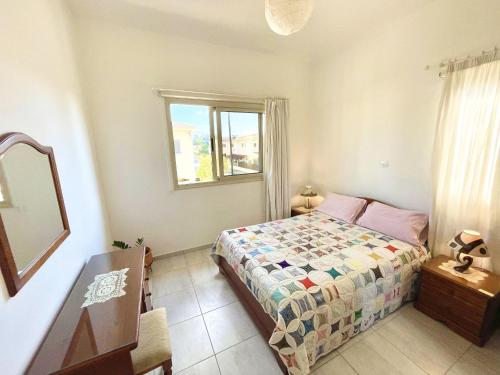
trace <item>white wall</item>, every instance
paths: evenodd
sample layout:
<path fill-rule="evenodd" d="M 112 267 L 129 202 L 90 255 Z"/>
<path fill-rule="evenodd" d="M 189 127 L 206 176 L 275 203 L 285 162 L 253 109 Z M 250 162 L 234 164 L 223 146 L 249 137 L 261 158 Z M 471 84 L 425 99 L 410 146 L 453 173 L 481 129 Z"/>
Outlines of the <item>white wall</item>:
<path fill-rule="evenodd" d="M 491 48 L 500 41 L 500 2 L 496 0 L 439 0 L 431 3 L 407 17 L 393 21 L 363 41 L 354 44 L 342 53 L 328 58 L 312 66 L 313 82 L 313 119 L 311 157 L 311 178 L 313 183 L 320 186 L 322 191 L 330 190 L 355 195 L 372 197 L 407 208 L 429 210 L 431 202 L 431 157 L 437 112 L 441 94 L 442 80 L 438 78 L 436 70 L 425 71 L 424 67 L 429 64 L 436 64 L 447 58 L 477 53 Z M 389 168 L 383 168 L 378 163 L 382 160 L 388 160 Z"/>
<path fill-rule="evenodd" d="M 153 94 L 152 87 L 158 87 L 265 97 L 276 95 L 289 97 L 291 101 L 291 169 L 292 191 L 297 191 L 305 183 L 307 161 L 304 153 L 310 124 L 305 121 L 305 64 L 271 55 L 209 44 L 136 29 L 107 25 L 83 19 L 77 24 L 85 86 L 92 115 L 98 162 L 110 219 L 111 231 L 114 239 L 131 241 L 139 235 L 144 236 L 156 255 L 195 247 L 213 242 L 220 231 L 227 228 L 261 222 L 264 218 L 263 187 L 261 182 L 247 183 L 173 191 L 170 179 L 166 124 L 164 102 Z"/>
<path fill-rule="evenodd" d="M 9 375 L 22 373 L 28 364 L 54 318 L 81 268 L 91 253 L 102 252 L 109 240 L 106 236 L 102 206 L 96 181 L 85 118 L 83 114 L 73 53 L 73 45 L 70 35 L 71 29 L 65 9 L 60 2 L 52 0 L 1 1 L 0 27 L 0 132 L 15 131 L 25 132 L 43 144 L 51 145 L 54 149 L 70 225 L 72 233 L 15 297 L 9 298 L 3 279 L 0 276 L 0 373 Z"/>

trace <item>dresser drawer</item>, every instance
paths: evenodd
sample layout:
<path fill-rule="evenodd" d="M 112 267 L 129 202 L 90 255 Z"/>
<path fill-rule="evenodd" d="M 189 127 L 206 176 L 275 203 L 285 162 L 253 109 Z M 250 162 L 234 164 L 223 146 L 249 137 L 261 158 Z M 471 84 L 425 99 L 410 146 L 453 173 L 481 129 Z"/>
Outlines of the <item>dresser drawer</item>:
<path fill-rule="evenodd" d="M 454 293 L 453 289 L 449 288 L 448 288 L 446 284 L 440 285 L 439 285 L 432 280 L 427 279 L 423 278 L 421 288 L 421 290 L 427 290 L 441 297 L 448 299 L 453 297 Z"/>
<path fill-rule="evenodd" d="M 418 298 L 418 303 L 422 305 L 427 306 L 436 312 L 444 317 L 447 317 L 451 301 L 452 300 L 441 293 L 437 293 L 430 288 L 421 288 Z"/>
<path fill-rule="evenodd" d="M 430 288 L 434 289 L 447 296 L 453 296 L 456 288 L 454 284 L 427 271 L 422 272 L 422 287 Z"/>
<path fill-rule="evenodd" d="M 487 309 L 488 303 L 488 298 L 474 290 L 471 290 L 466 287 L 456 285 L 449 281 L 439 277 L 429 272 L 424 272 L 422 276 L 422 289 L 429 289 L 443 298 L 453 298 L 456 303 L 463 308 L 469 310 L 475 310 L 482 314 Z"/>
<path fill-rule="evenodd" d="M 422 279 L 422 285 L 418 299 L 420 304 L 427 306 L 440 315 L 448 322 L 451 322 L 476 335 L 481 331 L 484 312 L 486 310 L 488 301 L 475 293 L 451 283 L 430 273 L 424 272 Z"/>
<path fill-rule="evenodd" d="M 483 322 L 483 316 L 476 314 L 464 311 L 451 306 L 448 310 L 447 320 L 461 327 L 465 330 L 470 332 L 475 335 L 479 335 L 481 331 Z"/>
<path fill-rule="evenodd" d="M 436 293 L 430 289 L 422 289 L 419 294 L 417 304 L 428 311 L 430 311 L 435 318 L 446 324 L 451 323 L 455 326 L 459 327 L 464 331 L 466 331 L 475 336 L 479 336 L 482 328 L 483 320 L 482 315 L 475 310 L 465 307 L 461 304 L 457 303 L 452 296 L 447 296 L 441 293 Z"/>
<path fill-rule="evenodd" d="M 457 302 L 463 304 L 464 308 L 468 308 L 473 310 L 477 310 L 478 312 L 483 313 L 487 309 L 488 303 L 488 298 L 474 291 L 464 288 L 456 288 L 453 297 Z"/>

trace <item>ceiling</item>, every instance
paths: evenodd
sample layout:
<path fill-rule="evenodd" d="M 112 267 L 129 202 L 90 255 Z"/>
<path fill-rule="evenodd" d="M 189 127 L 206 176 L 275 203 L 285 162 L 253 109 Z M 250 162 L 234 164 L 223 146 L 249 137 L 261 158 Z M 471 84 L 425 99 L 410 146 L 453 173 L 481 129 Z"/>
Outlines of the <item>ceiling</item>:
<path fill-rule="evenodd" d="M 274 34 L 267 26 L 264 15 L 264 0 L 84 0 L 68 0 L 71 10 L 75 16 L 95 19 L 114 24 L 170 34 L 227 46 L 270 52 L 298 55 L 307 58 L 314 58 L 340 50 L 353 40 L 369 33 L 374 29 L 416 10 L 435 0 L 316 0 L 316 7 L 310 20 L 304 29 L 295 34 L 285 37 Z"/>

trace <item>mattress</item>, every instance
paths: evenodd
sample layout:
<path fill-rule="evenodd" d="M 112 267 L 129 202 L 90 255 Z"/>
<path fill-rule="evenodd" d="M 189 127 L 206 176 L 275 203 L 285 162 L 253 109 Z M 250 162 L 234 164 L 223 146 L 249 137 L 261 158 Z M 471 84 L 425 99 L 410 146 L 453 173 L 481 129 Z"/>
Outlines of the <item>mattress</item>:
<path fill-rule="evenodd" d="M 406 301 L 413 299 L 420 266 L 431 257 L 425 246 L 414 246 L 366 228 L 344 222 L 317 211 L 311 213 L 281 220 L 234 229 L 222 232 L 213 246 L 213 253 L 223 257 L 275 322 L 276 327 L 269 341 L 270 346 L 279 353 L 290 374 L 308 374 L 316 361 L 397 309 Z"/>

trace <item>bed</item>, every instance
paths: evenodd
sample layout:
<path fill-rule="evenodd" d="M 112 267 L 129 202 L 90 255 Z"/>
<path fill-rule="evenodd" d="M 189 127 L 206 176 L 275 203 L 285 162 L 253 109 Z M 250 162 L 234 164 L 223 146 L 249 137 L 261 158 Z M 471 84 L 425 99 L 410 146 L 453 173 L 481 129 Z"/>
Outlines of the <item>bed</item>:
<path fill-rule="evenodd" d="M 399 308 L 403 303 L 414 298 L 420 266 L 431 257 L 426 247 L 411 245 L 375 231 L 334 218 L 322 212 L 314 211 L 308 214 L 281 220 L 224 231 L 219 236 L 212 249 L 212 256 L 261 332 L 268 340 L 283 372 L 291 374 L 308 374 L 317 360 L 340 346 L 356 335 Z"/>

